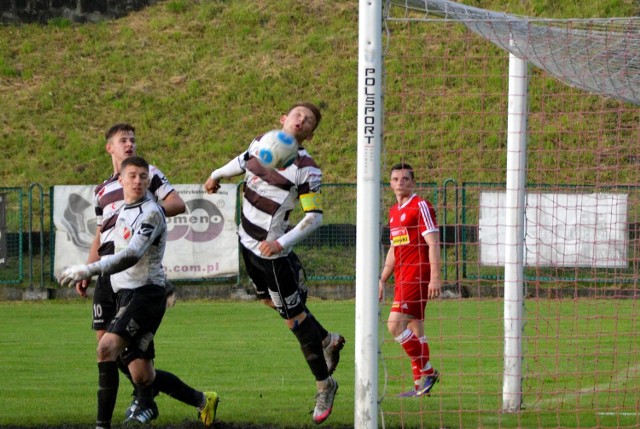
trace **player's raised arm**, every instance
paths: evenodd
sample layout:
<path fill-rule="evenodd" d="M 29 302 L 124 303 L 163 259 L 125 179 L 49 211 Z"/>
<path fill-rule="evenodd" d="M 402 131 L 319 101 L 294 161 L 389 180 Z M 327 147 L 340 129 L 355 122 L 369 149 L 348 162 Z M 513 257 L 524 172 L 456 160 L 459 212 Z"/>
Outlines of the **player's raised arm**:
<path fill-rule="evenodd" d="M 220 168 L 213 171 L 204 184 L 205 191 L 210 194 L 215 193 L 220 189 L 220 181 L 224 178 L 230 178 L 244 173 L 245 171 L 240 160 L 244 155 L 244 153 L 228 162 L 227 164 Z"/>

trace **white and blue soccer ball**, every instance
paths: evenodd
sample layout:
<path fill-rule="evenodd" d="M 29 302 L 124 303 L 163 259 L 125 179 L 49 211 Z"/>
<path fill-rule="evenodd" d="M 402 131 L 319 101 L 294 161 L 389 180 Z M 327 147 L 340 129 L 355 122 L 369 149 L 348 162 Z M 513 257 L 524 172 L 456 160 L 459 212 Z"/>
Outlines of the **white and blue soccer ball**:
<path fill-rule="evenodd" d="M 281 130 L 273 130 L 264 134 L 256 144 L 252 150 L 252 156 L 253 154 L 264 167 L 271 169 L 279 169 L 288 167 L 294 162 L 298 154 L 298 142 L 294 136 Z"/>

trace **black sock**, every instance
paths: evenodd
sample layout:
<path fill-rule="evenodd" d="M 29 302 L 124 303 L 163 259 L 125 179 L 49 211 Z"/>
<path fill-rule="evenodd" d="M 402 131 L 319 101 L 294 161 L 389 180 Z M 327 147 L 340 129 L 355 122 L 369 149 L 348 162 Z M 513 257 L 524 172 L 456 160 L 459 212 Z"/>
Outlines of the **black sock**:
<path fill-rule="evenodd" d="M 305 309 L 307 313 L 307 316 L 311 318 L 311 319 L 318 329 L 323 340 L 327 337 L 329 333 L 314 316 L 305 305 Z"/>
<path fill-rule="evenodd" d="M 302 352 L 314 376 L 317 381 L 323 380 L 329 377 L 327 366 L 324 358 L 321 335 L 316 323 L 310 317 L 306 317 L 296 328 L 292 329 L 292 331 L 298 340 L 300 344 Z"/>
<path fill-rule="evenodd" d="M 141 408 L 149 408 L 153 405 L 154 399 L 154 389 L 150 386 L 152 385 L 144 386 L 137 385 L 137 390 L 136 397 Z"/>
<path fill-rule="evenodd" d="M 119 377 L 116 362 L 98 362 L 98 368 L 99 374 L 97 398 L 98 396 L 97 426 L 104 427 L 110 427 L 112 416 L 116 401 L 119 383 Z"/>
<path fill-rule="evenodd" d="M 174 374 L 161 370 L 156 370 L 156 376 L 154 381 L 151 385 L 151 387 L 172 397 L 180 401 L 195 407 L 202 407 L 203 393 L 196 390 L 187 385 Z"/>

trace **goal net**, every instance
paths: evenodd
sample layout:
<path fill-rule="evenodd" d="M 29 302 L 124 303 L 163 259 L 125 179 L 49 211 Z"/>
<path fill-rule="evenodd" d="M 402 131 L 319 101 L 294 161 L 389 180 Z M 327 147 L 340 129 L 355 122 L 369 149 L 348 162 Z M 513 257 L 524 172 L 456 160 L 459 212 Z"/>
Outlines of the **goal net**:
<path fill-rule="evenodd" d="M 382 182 L 388 183 L 390 166 L 398 162 L 411 163 L 420 186 L 417 193 L 433 202 L 441 228 L 444 298 L 427 303 L 425 329 L 431 352 L 431 363 L 442 374 L 430 397 L 399 397 L 414 385 L 409 360 L 385 327 L 392 294 L 380 305 L 378 420 L 381 427 L 638 427 L 640 423 L 640 305 L 638 301 L 640 186 L 640 19 L 537 19 L 489 11 L 444 0 L 392 0 L 384 5 L 382 30 L 383 50 L 383 148 L 380 161 Z M 387 210 L 395 201 L 392 191 L 385 185 L 381 191 L 380 224 L 388 224 Z M 385 255 L 390 238 L 382 227 L 380 254 Z"/>

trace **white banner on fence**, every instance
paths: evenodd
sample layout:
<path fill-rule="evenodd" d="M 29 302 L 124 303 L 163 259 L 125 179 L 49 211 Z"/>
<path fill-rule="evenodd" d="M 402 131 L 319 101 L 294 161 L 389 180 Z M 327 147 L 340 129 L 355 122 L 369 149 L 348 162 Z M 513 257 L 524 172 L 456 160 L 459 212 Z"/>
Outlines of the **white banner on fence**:
<path fill-rule="evenodd" d="M 525 222 L 525 264 L 529 266 L 558 266 L 612 268 L 623 268 L 628 266 L 627 198 L 627 194 L 567 194 L 531 193 L 526 196 Z M 505 192 L 482 192 L 480 198 L 479 237 L 481 265 L 500 266 L 504 265 L 504 223 Z"/>
<path fill-rule="evenodd" d="M 167 219 L 168 235 L 164 264 L 169 279 L 195 279 L 235 276 L 239 273 L 238 246 L 235 218 L 236 196 L 236 184 L 223 184 L 217 194 L 205 194 L 201 185 L 172 185 L 186 203 L 186 213 Z M 54 271 L 56 275 L 66 266 L 85 262 L 96 228 L 94 208 L 92 202 L 94 185 L 84 186 L 55 186 L 53 196 L 54 206 L 53 211 L 55 231 L 55 258 Z"/>

